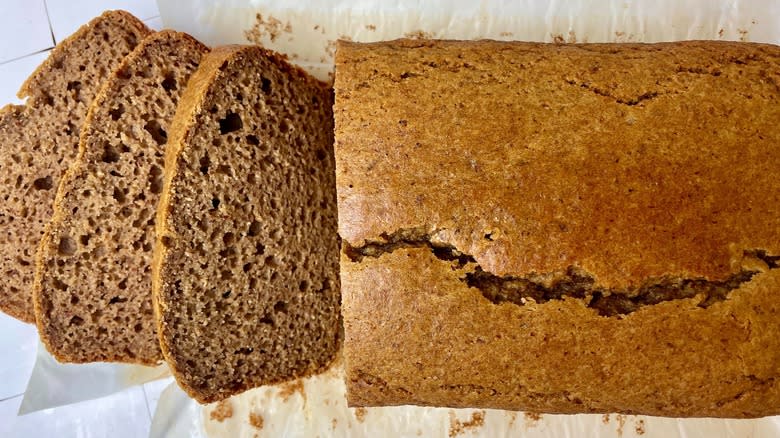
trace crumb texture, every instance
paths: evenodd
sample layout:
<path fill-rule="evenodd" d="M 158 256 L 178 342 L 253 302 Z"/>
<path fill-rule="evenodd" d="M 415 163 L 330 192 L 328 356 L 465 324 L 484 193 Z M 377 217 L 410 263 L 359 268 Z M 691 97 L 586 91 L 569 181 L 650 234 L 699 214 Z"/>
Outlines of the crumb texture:
<path fill-rule="evenodd" d="M 155 274 L 155 293 L 160 316 L 162 347 L 179 383 L 200 402 L 216 401 L 252 387 L 310 374 L 330 363 L 340 342 L 338 262 L 332 127 L 332 92 L 275 54 L 256 47 L 228 47 L 214 50 L 192 80 L 200 88 L 188 92 L 186 108 L 177 115 L 174 138 L 178 149 L 166 158 L 166 190 L 160 205 L 159 233 L 161 240 Z"/>
<path fill-rule="evenodd" d="M 0 273 L 4 279 L 0 292 L 0 309 L 13 316 L 27 322 L 34 322 L 32 288 L 35 269 L 35 254 L 46 225 L 51 218 L 56 191 L 63 175 L 78 153 L 79 135 L 90 104 L 108 75 L 149 31 L 139 20 L 124 12 L 113 11 L 96 18 L 58 45 L 43 64 L 31 75 L 22 87 L 19 96 L 28 98 L 24 105 L 9 105 L 0 110 L 0 195 Z"/>
<path fill-rule="evenodd" d="M 350 406 L 417 405 L 507 409 L 546 413 L 619 413 L 682 417 L 756 417 L 780 414 L 780 307 L 777 299 L 780 293 L 780 147 L 780 48 L 772 45 L 716 42 L 554 45 L 487 41 L 465 42 L 416 39 L 364 44 L 341 42 L 336 55 L 335 143 L 340 234 L 342 241 L 341 271 L 348 398 Z"/>
<path fill-rule="evenodd" d="M 151 301 L 151 263 L 154 240 L 155 213 L 163 182 L 164 156 L 169 126 L 181 95 L 207 48 L 186 34 L 170 31 L 150 35 L 123 62 L 97 98 L 84 127 L 80 154 L 62 180 L 56 202 L 54 216 L 40 250 L 37 298 L 40 303 L 39 327 L 47 347 L 59 359 L 73 362 L 114 361 L 154 364 L 162 359 L 156 333 Z"/>

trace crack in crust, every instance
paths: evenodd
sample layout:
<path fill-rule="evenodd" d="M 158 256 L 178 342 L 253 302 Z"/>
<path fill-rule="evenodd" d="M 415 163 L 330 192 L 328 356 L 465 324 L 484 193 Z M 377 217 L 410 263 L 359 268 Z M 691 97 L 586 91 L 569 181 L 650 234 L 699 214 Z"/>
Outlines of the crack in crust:
<path fill-rule="evenodd" d="M 367 242 L 359 247 L 354 247 L 345 242 L 345 253 L 352 262 L 360 262 L 366 257 L 376 258 L 400 249 L 417 248 L 429 248 L 437 259 L 453 263 L 453 269 L 467 272 L 459 279 L 470 287 L 478 289 L 483 296 L 495 304 L 507 302 L 517 305 L 525 305 L 529 299 L 541 304 L 553 300 L 562 300 L 568 297 L 585 301 L 587 307 L 594 309 L 600 316 L 611 317 L 630 314 L 645 306 L 649 306 L 668 301 L 700 297 L 697 307 L 705 308 L 727 299 L 729 294 L 751 280 L 760 271 L 743 269 L 720 281 L 701 278 L 668 277 L 650 278 L 637 287 L 614 289 L 597 286 L 594 277 L 574 266 L 570 266 L 564 273 L 499 276 L 482 269 L 473 256 L 464 253 L 452 245 L 432 240 L 436 232 L 426 233 L 422 228 L 399 229 L 393 233 L 381 233 L 381 241 Z M 769 269 L 778 269 L 780 262 L 780 255 L 770 255 L 763 249 L 744 250 L 744 257 L 760 261 Z"/>

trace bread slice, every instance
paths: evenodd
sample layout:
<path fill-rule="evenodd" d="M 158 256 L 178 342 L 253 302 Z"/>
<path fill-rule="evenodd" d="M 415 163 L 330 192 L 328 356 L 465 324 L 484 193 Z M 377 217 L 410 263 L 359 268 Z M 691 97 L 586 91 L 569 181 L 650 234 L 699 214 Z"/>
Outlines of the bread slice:
<path fill-rule="evenodd" d="M 144 24 L 128 13 L 121 11 L 109 11 L 96 18 L 59 44 L 21 87 L 17 96 L 28 99 L 24 105 L 8 105 L 0 111 L 0 190 L 2 194 L 0 205 L 0 274 L 3 278 L 0 288 L 0 310 L 25 322 L 34 322 L 32 295 L 35 253 L 45 226 L 52 215 L 52 204 L 60 179 L 78 151 L 79 134 L 90 104 L 106 77 L 149 31 Z"/>
<path fill-rule="evenodd" d="M 153 364 L 161 360 L 151 305 L 151 266 L 155 212 L 161 190 L 166 134 L 183 90 L 208 48 L 187 34 L 171 31 L 163 31 L 149 36 L 123 60 L 94 101 L 82 131 L 79 155 L 64 177 L 58 191 L 52 220 L 39 249 L 35 287 L 35 309 L 40 335 L 47 348 L 58 360 L 66 362 L 112 361 Z"/>
<path fill-rule="evenodd" d="M 250 388 L 316 372 L 331 362 L 340 344 L 338 248 L 333 150 L 332 93 L 325 85 L 287 63 L 282 56 L 258 47 L 220 47 L 209 54 L 193 77 L 177 111 L 166 156 L 164 191 L 159 204 L 153 280 L 155 306 L 162 351 L 181 387 L 202 404 L 219 400 Z"/>

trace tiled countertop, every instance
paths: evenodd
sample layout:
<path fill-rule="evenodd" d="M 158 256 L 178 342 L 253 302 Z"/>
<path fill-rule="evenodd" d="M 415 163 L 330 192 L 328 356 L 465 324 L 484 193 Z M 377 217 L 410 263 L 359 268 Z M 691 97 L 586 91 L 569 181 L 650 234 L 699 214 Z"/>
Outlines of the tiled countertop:
<path fill-rule="evenodd" d="M 34 363 L 38 339 L 35 328 L 0 313 L 0 437 L 148 437 L 152 414 L 160 393 L 169 380 L 155 382 L 133 388 L 104 398 L 20 416 L 16 416 Z M 108 9 L 124 9 L 134 14 L 152 28 L 159 29 L 161 25 L 156 0 L 2 0 L 0 8 L 0 106 L 10 103 L 21 103 L 15 95 L 24 80 L 46 57 L 53 46 L 76 30 L 81 25 Z"/>

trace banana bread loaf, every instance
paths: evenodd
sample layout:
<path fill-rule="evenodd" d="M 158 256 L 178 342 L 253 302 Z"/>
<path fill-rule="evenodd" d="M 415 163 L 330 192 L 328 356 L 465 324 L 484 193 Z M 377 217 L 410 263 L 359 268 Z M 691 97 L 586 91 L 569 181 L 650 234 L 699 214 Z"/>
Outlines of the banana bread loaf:
<path fill-rule="evenodd" d="M 115 361 L 152 365 L 162 360 L 152 310 L 151 269 L 155 213 L 162 186 L 164 159 L 168 131 L 180 98 L 192 73 L 196 70 L 207 47 L 187 34 L 166 30 L 149 35 L 122 62 L 95 98 L 81 134 L 81 151 L 63 178 L 58 190 L 53 216 L 40 245 L 34 292 L 36 317 L 41 338 L 48 349 L 58 360 L 66 362 Z"/>
<path fill-rule="evenodd" d="M 342 238 L 341 271 L 348 397 L 352 406 L 415 404 L 439 406 L 495 408 L 557 413 L 612 412 L 683 417 L 755 417 L 780 414 L 780 48 L 772 45 L 717 42 L 688 42 L 655 44 L 553 45 L 525 43 L 403 40 L 368 44 L 341 42 L 336 55 L 335 115 L 339 231 Z"/>
<path fill-rule="evenodd" d="M 166 156 L 164 189 L 159 203 L 153 277 L 154 301 L 162 352 L 180 386 L 201 403 L 217 401 L 253 387 L 311 374 L 327 366 L 340 346 L 338 247 L 333 150 L 332 90 L 272 52 L 253 46 L 218 47 L 206 57 L 192 78 L 177 111 Z"/>
<path fill-rule="evenodd" d="M 0 110 L 0 191 L 3 195 L 0 207 L 0 273 L 4 280 L 0 286 L 0 310 L 23 321 L 34 322 L 32 288 L 35 269 L 35 254 L 45 227 L 52 215 L 52 205 L 60 179 L 77 154 L 80 130 L 90 104 L 107 76 L 150 30 L 140 21 L 125 11 L 108 11 L 91 21 L 55 47 L 49 56 L 23 84 L 18 94 L 20 98 L 27 98 L 25 105 L 9 105 Z"/>

